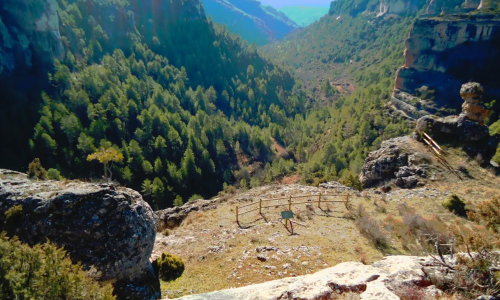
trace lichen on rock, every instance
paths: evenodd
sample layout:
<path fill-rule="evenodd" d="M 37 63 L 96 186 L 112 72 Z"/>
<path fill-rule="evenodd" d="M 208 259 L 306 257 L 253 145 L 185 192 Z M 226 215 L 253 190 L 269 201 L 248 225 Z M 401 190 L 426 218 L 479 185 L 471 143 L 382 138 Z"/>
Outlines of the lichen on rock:
<path fill-rule="evenodd" d="M 107 184 L 84 183 L 75 181 L 66 183 L 54 181 L 32 181 L 24 174 L 0 169 L 0 231 L 6 230 L 11 236 L 16 235 L 22 241 L 31 245 L 44 243 L 48 240 L 67 250 L 73 262 L 81 262 L 85 269 L 95 268 L 100 274 L 98 280 L 113 283 L 119 299 L 157 299 L 160 295 L 159 286 L 154 289 L 156 279 L 149 260 L 154 244 L 156 234 L 155 225 L 156 216 L 150 207 L 136 191 Z M 5 212 L 16 206 L 22 206 L 22 215 L 7 227 Z"/>

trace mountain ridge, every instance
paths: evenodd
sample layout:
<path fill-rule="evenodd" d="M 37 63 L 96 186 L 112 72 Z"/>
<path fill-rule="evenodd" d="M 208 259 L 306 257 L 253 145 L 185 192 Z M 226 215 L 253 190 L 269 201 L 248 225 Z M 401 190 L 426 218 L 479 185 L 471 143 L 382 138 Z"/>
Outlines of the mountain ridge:
<path fill-rule="evenodd" d="M 250 43 L 255 43 L 258 45 L 263 45 L 278 40 L 290 32 L 299 27 L 299 26 L 285 15 L 272 7 L 268 6 L 263 6 L 259 1 L 253 0 L 203 0 L 204 7 L 208 15 L 210 15 L 215 22 L 226 25 L 230 31 L 241 36 Z"/>

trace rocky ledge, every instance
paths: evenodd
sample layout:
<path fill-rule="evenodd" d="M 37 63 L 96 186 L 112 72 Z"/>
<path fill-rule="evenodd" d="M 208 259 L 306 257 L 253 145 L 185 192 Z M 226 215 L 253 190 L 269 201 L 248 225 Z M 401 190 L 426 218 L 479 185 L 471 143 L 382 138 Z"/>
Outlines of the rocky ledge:
<path fill-rule="evenodd" d="M 348 262 L 305 276 L 287 278 L 239 288 L 183 297 L 178 299 L 187 300 L 227 300 L 231 299 L 252 300 L 303 299 L 301 300 L 335 299 L 335 295 L 351 292 L 360 294 L 360 299 L 376 299 L 395 300 L 400 298 L 397 294 L 398 290 L 404 287 L 412 287 L 423 290 L 430 297 L 435 297 L 442 292 L 434 287 L 427 278 L 428 273 L 440 269 L 434 266 L 430 257 L 390 256 L 372 265 L 364 265 L 358 262 Z"/>
<path fill-rule="evenodd" d="M 87 183 L 72 181 L 67 182 L 53 181 L 36 181 L 28 179 L 25 174 L 0 169 L 0 231 L 7 231 L 10 236 L 18 236 L 20 240 L 31 245 L 43 243 L 49 240 L 59 246 L 63 246 L 74 262 L 81 262 L 85 269 L 90 270 L 93 266 L 100 274 L 98 280 L 113 283 L 119 299 L 157 299 L 161 297 L 158 281 L 155 277 L 149 259 L 153 249 L 156 234 L 155 225 L 155 214 L 138 192 L 108 184 Z M 23 209 L 6 220 L 5 212 L 14 207 Z"/>
<path fill-rule="evenodd" d="M 395 184 L 400 187 L 405 188 L 412 188 L 422 184 L 421 179 L 427 177 L 427 172 L 428 166 L 426 162 L 428 154 L 417 151 L 416 147 L 412 147 L 411 143 L 415 143 L 410 136 L 395 138 L 383 142 L 380 149 L 370 153 L 365 161 L 362 171 L 359 178 L 361 182 L 366 188 L 388 180 L 395 179 Z"/>
<path fill-rule="evenodd" d="M 217 208 L 217 200 L 206 201 L 208 200 L 197 200 L 195 201 L 189 202 L 180 207 L 175 207 L 162 210 L 156 212 L 158 219 L 157 226 L 157 230 L 161 231 L 165 229 L 172 229 L 178 227 L 187 216 L 192 212 L 209 210 Z"/>

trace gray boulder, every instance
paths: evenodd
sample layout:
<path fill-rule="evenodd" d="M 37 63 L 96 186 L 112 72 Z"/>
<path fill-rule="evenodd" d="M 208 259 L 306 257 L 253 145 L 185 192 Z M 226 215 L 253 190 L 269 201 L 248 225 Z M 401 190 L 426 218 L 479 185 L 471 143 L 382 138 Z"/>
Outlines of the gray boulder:
<path fill-rule="evenodd" d="M 489 139 L 490 136 L 488 127 L 477 122 L 469 120 L 464 114 L 456 116 L 450 116 L 442 118 L 434 116 L 424 116 L 417 121 L 416 130 L 419 132 L 424 132 L 433 135 L 439 134 L 450 135 L 463 141 L 478 141 L 486 139 Z"/>
<path fill-rule="evenodd" d="M 175 207 L 162 210 L 155 212 L 157 216 L 158 220 L 157 225 L 157 230 L 161 231 L 165 229 L 172 229 L 178 227 L 182 222 L 191 212 L 204 211 L 218 208 L 215 200 L 210 201 L 204 200 L 195 200 L 197 201 L 188 202 L 180 207 Z"/>
<path fill-rule="evenodd" d="M 387 179 L 394 178 L 394 174 L 398 172 L 401 167 L 408 165 L 408 155 L 402 151 L 400 145 L 408 143 L 411 137 L 403 137 L 384 141 L 382 144 L 380 149 L 370 153 L 365 161 L 360 178 L 361 183 L 365 186 L 370 186 Z"/>
<path fill-rule="evenodd" d="M 31 245 L 44 243 L 48 240 L 57 245 L 66 248 L 73 262 L 81 262 L 85 269 L 96 268 L 101 274 L 99 280 L 113 283 L 119 299 L 156 299 L 161 297 L 158 281 L 154 274 L 149 259 L 153 249 L 156 234 L 155 225 L 155 214 L 139 193 L 129 189 L 115 187 L 114 185 L 77 182 L 35 181 L 28 179 L 25 174 L 0 169 L 0 231 L 7 231 L 10 236 L 16 235 L 22 241 Z M 14 206 L 21 206 L 23 211 L 12 219 L 6 220 L 5 212 Z"/>

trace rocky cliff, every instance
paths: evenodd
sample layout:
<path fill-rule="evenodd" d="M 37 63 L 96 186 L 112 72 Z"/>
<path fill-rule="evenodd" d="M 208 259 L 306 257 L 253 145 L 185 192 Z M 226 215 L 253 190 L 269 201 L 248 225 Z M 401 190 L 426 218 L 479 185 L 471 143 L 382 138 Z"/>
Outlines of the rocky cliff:
<path fill-rule="evenodd" d="M 488 102 L 500 96 L 500 80 L 495 75 L 500 68 L 500 62 L 497 58 L 500 54 L 500 19 L 492 14 L 467 14 L 417 19 L 406 42 L 405 63 L 397 72 L 393 102 L 408 115 L 413 118 L 421 117 L 414 111 L 424 111 L 424 114 L 434 113 L 439 110 L 445 114 L 459 112 L 462 104 L 462 100 L 458 92 L 462 84 L 471 80 L 479 82 L 485 87 L 484 101 Z M 413 101 L 411 95 L 417 96 L 417 101 Z"/>
<path fill-rule="evenodd" d="M 203 2 L 206 13 L 212 17 L 214 21 L 226 25 L 230 31 L 239 35 L 251 43 L 255 43 L 258 45 L 264 45 L 270 42 L 276 41 L 295 29 L 299 27 L 296 23 L 289 19 L 287 16 L 271 7 L 264 7 L 260 2 L 253 0 L 203 0 Z"/>
<path fill-rule="evenodd" d="M 442 11 L 447 12 L 452 11 L 463 6 L 470 9 L 477 9 L 480 4 L 479 0 L 452 0 L 433 0 L 429 1 L 423 0 L 363 0 L 359 1 L 332 1 L 330 8 L 330 15 L 339 15 L 345 13 L 354 16 L 361 14 L 370 14 L 375 15 L 378 17 L 388 14 L 402 15 L 415 14 L 424 8 L 426 13 L 431 14 L 440 14 Z"/>
<path fill-rule="evenodd" d="M 51 64 L 54 58 L 62 59 L 65 51 L 62 44 L 59 23 L 59 7 L 56 0 L 26 0 L 22 1 L 10 0 L 0 1 L 0 78 L 11 73 L 16 69 L 33 68 L 43 68 L 46 64 Z"/>
<path fill-rule="evenodd" d="M 154 244 L 156 232 L 155 227 L 155 215 L 149 205 L 144 201 L 139 193 L 129 189 L 115 187 L 111 185 L 76 182 L 32 181 L 24 174 L 6 170 L 0 170 L 0 231 L 7 231 L 10 236 L 18 236 L 20 240 L 31 245 L 45 243 L 47 239 L 69 252 L 71 259 L 75 262 L 81 262 L 85 269 L 89 270 L 93 267 L 102 274 L 96 279 L 114 284 L 116 293 L 120 299 L 157 299 L 161 294 L 149 260 Z M 20 211 L 7 219 L 5 212 L 16 207 Z"/>

